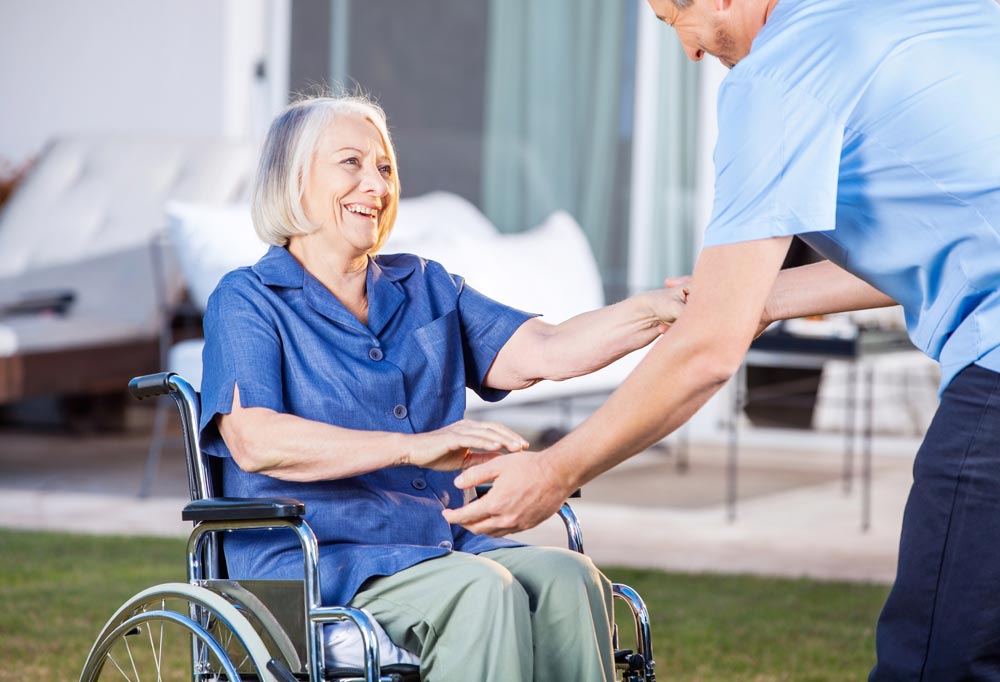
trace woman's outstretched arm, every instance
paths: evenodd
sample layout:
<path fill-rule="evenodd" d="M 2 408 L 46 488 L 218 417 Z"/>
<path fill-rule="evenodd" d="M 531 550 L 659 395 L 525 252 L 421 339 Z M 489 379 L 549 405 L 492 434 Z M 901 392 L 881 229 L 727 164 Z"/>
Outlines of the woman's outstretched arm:
<path fill-rule="evenodd" d="M 499 352 L 484 381 L 488 387 L 506 390 L 526 388 L 542 380 L 563 380 L 593 372 L 654 341 L 677 319 L 684 307 L 687 292 L 683 285 L 671 288 L 642 292 L 616 304 L 578 315 L 559 324 L 549 324 L 538 318 L 527 321 L 515 332 Z"/>

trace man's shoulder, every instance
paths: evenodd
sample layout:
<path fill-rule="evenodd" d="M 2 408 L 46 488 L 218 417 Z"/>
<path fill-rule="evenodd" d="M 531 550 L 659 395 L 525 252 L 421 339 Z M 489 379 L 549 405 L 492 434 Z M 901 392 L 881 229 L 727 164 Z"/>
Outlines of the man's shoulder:
<path fill-rule="evenodd" d="M 924 38 L 938 30 L 952 32 L 964 25 L 973 26 L 980 22 L 970 19 L 970 15 L 985 14 L 982 0 L 954 0 L 948 3 L 931 0 L 781 0 L 775 7 L 767 22 L 755 40 L 749 55 L 735 68 L 757 73 L 768 73 L 774 77 L 784 72 L 803 80 L 808 73 L 822 77 L 825 66 L 864 68 L 874 69 L 889 54 L 904 44 Z"/>
<path fill-rule="evenodd" d="M 885 7 L 872 7 L 880 4 L 850 0 L 782 0 L 755 41 L 749 54 L 733 70 L 723 84 L 723 89 L 738 83 L 765 82 L 794 97 L 807 95 L 822 102 L 832 111 L 848 112 L 885 56 L 892 51 L 896 38 L 878 25 L 885 19 L 876 16 L 886 12 Z"/>

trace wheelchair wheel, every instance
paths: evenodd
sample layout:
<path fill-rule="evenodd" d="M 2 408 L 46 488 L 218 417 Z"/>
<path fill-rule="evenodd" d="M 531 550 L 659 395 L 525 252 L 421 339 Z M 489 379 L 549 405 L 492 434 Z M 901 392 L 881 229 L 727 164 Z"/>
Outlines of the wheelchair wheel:
<path fill-rule="evenodd" d="M 239 610 L 223 597 L 209 590 L 185 583 L 167 583 L 140 592 L 123 605 L 107 623 L 95 642 L 80 676 L 80 682 L 143 681 L 169 682 L 178 681 L 232 681 L 278 682 L 291 678 L 283 665 L 275 669 L 276 664 L 259 634 Z"/>

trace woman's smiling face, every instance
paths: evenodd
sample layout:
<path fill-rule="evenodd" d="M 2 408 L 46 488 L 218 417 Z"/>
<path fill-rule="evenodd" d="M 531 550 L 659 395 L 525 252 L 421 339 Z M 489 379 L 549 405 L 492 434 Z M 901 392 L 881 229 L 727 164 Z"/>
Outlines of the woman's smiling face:
<path fill-rule="evenodd" d="M 327 244 L 350 258 L 367 253 L 378 243 L 380 232 L 379 216 L 393 196 L 394 171 L 381 136 L 376 126 L 360 115 L 336 114 L 320 135 L 303 192 L 303 208 L 309 221 L 316 226 Z"/>

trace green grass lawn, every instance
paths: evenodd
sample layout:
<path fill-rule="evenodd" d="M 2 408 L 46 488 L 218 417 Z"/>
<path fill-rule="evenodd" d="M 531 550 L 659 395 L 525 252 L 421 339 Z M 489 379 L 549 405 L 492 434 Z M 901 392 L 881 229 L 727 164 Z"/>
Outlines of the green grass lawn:
<path fill-rule="evenodd" d="M 637 588 L 651 611 L 655 653 L 660 681 L 789 681 L 806 682 L 864 679 L 873 661 L 873 627 L 887 587 L 790 580 L 674 574 L 607 567 L 609 577 Z M 184 542 L 179 540 L 85 536 L 0 530 L 0 682 L 28 680 L 50 681 L 75 680 L 99 629 L 121 603 L 137 591 L 157 583 L 184 579 Z M 622 633 L 630 633 L 631 624 L 620 618 Z"/>

